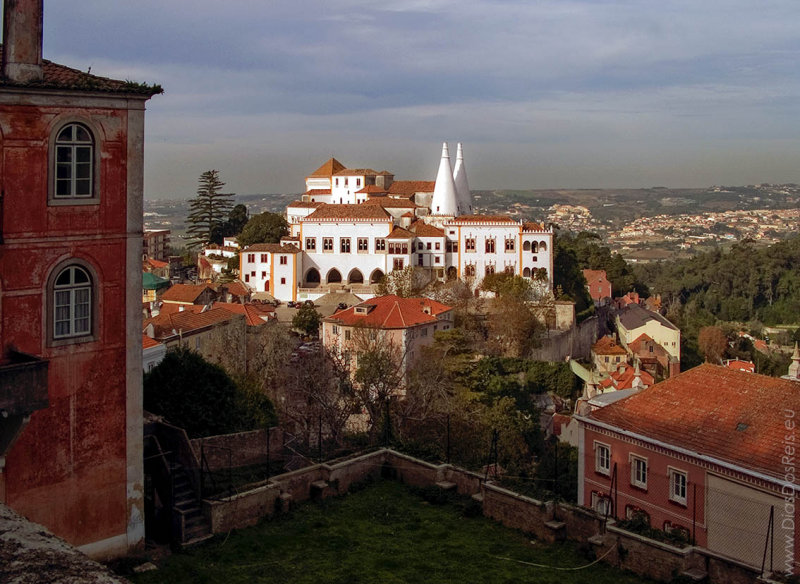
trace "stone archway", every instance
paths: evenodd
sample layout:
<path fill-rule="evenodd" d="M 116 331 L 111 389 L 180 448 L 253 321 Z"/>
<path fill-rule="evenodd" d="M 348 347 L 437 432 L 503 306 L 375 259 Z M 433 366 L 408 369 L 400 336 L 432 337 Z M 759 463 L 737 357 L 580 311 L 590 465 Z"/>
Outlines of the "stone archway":
<path fill-rule="evenodd" d="M 383 271 L 379 269 L 375 269 L 372 273 L 370 277 L 370 284 L 376 284 L 380 282 L 384 277 L 385 275 Z"/>
<path fill-rule="evenodd" d="M 312 268 L 307 271 L 305 276 L 304 281 L 306 285 L 318 285 L 321 281 L 321 276 L 319 272 L 316 268 Z"/>
<path fill-rule="evenodd" d="M 342 278 L 341 274 L 336 268 L 332 268 L 328 273 L 326 277 L 326 283 L 342 283 Z"/>
<path fill-rule="evenodd" d="M 351 270 L 348 276 L 348 283 L 353 284 L 364 284 L 364 277 L 362 273 L 359 269 L 355 268 Z"/>

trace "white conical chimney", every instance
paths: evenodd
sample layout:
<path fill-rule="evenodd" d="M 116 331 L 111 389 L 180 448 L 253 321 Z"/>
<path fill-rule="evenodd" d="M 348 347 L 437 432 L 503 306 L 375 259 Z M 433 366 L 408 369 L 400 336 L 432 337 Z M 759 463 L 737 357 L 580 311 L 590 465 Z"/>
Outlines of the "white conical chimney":
<path fill-rule="evenodd" d="M 794 351 L 791 357 L 792 361 L 788 369 L 788 375 L 783 378 L 789 379 L 796 380 L 800 381 L 800 349 L 798 349 L 798 343 L 796 342 L 794 347 Z"/>
<path fill-rule="evenodd" d="M 454 171 L 454 181 L 456 190 L 458 207 L 459 214 L 472 214 L 472 200 L 467 178 L 465 164 L 464 164 L 462 143 L 458 143 L 457 148 L 457 158 Z"/>
<path fill-rule="evenodd" d="M 456 216 L 458 213 L 458 207 L 456 190 L 451 167 L 449 153 L 447 143 L 443 143 L 442 155 L 433 193 L 431 205 L 431 215 L 437 215 Z"/>

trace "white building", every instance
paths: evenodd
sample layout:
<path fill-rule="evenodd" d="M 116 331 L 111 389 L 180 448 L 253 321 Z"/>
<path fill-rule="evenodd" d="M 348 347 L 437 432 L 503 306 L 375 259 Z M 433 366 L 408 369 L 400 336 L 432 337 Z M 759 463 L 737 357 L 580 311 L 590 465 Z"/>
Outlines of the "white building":
<path fill-rule="evenodd" d="M 347 168 L 333 157 L 306 178 L 306 191 L 301 200 L 288 204 L 286 214 L 291 234 L 279 244 L 261 244 L 248 247 L 241 252 L 240 278 L 254 290 L 267 291 L 281 301 L 314 299 L 332 291 L 348 290 L 363 297 L 374 296 L 373 287 L 385 274 L 411 266 L 422 268 L 433 279 L 461 278 L 478 284 L 488 274 L 503 272 L 527 278 L 545 290 L 552 290 L 553 260 L 553 231 L 541 224 L 526 223 L 503 216 L 473 215 L 461 143 L 458 147 L 455 174 L 451 167 L 448 146 L 444 144 L 436 181 L 394 181 L 394 175 L 386 171 Z"/>

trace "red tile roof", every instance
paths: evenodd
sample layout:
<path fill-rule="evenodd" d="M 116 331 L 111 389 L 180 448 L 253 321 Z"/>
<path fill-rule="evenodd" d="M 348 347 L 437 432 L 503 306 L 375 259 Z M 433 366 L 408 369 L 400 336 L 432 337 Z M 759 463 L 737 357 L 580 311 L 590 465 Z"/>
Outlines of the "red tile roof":
<path fill-rule="evenodd" d="M 331 190 L 329 189 L 310 189 L 304 194 L 311 196 L 331 195 Z"/>
<path fill-rule="evenodd" d="M 632 389 L 635 378 L 635 367 L 627 364 L 623 368 L 621 367 L 610 373 L 608 378 L 602 380 L 599 385 L 604 389 L 608 389 L 612 388 L 616 390 Z M 640 378 L 643 385 L 639 387 L 652 386 L 655 380 L 651 374 L 644 370 L 640 370 Z"/>
<path fill-rule="evenodd" d="M 588 283 L 595 281 L 607 281 L 607 278 L 605 270 L 596 270 L 584 269 L 583 274 Z"/>
<path fill-rule="evenodd" d="M 322 202 L 308 201 L 295 201 L 286 206 L 289 208 L 317 208 L 325 203 Z M 313 190 L 318 190 L 317 188 Z"/>
<path fill-rule="evenodd" d="M 174 302 L 193 303 L 207 288 L 214 289 L 210 284 L 199 284 L 195 285 L 189 284 L 175 284 L 162 294 L 161 300 L 165 302 Z"/>
<path fill-rule="evenodd" d="M 143 331 L 152 323 L 156 339 L 166 339 L 181 334 L 185 335 L 221 322 L 229 321 L 240 316 L 224 309 L 215 308 L 203 312 L 185 311 L 168 314 L 160 313 L 159 315 L 143 321 Z"/>
<path fill-rule="evenodd" d="M 410 226 L 410 230 L 414 232 L 419 237 L 445 237 L 445 231 L 432 225 L 428 224 L 423 221 L 416 221 Z"/>
<path fill-rule="evenodd" d="M 333 157 L 324 163 L 310 175 L 306 178 L 317 177 L 323 178 L 321 177 L 329 178 L 338 171 L 342 170 L 346 167 Z"/>
<path fill-rule="evenodd" d="M 625 355 L 627 354 L 626 350 L 617 343 L 612 337 L 604 336 L 595 343 L 591 348 L 594 353 L 600 355 Z"/>
<path fill-rule="evenodd" d="M 730 359 L 725 362 L 725 366 L 730 369 L 751 373 L 755 373 L 755 365 L 753 362 L 741 360 L 734 359 Z"/>
<path fill-rule="evenodd" d="M 361 205 L 378 205 L 384 208 L 408 208 L 413 209 L 418 207 L 414 202 L 407 199 L 400 199 L 388 197 L 382 197 L 378 198 L 369 198 Z"/>
<path fill-rule="evenodd" d="M 390 215 L 381 205 L 371 204 L 352 205 L 348 204 L 325 204 L 317 209 L 306 217 L 305 221 L 341 219 L 339 220 L 356 219 L 372 219 L 376 220 L 389 219 Z"/>
<path fill-rule="evenodd" d="M 164 303 L 158 308 L 159 315 L 164 314 L 172 314 L 183 311 L 188 311 L 198 313 L 202 312 L 206 307 L 203 305 L 196 305 L 192 304 L 186 305 Z"/>
<path fill-rule="evenodd" d="M 217 286 L 220 288 L 224 286 L 231 295 L 238 296 L 248 296 L 250 293 L 249 289 L 240 281 L 233 281 Z"/>
<path fill-rule="evenodd" d="M 732 370 L 718 365 L 703 364 L 592 413 L 590 418 L 652 439 L 773 476 L 782 478 L 785 472 L 781 461 L 785 429 L 786 411 L 800 412 L 800 382 Z"/>
<path fill-rule="evenodd" d="M 274 307 L 268 304 L 240 304 L 216 302 L 212 306 L 213 309 L 222 309 L 235 314 L 241 314 L 245 315 L 248 326 L 258 326 L 266 324 L 266 319 L 272 319 L 276 318 Z"/>
<path fill-rule="evenodd" d="M 142 348 L 145 349 L 151 348 L 160 345 L 160 343 L 154 339 L 150 338 L 146 334 L 142 334 Z"/>
<path fill-rule="evenodd" d="M 151 258 L 147 258 L 144 262 L 148 265 L 153 269 L 158 269 L 163 268 L 168 266 L 168 262 L 158 260 Z"/>
<path fill-rule="evenodd" d="M 386 171 L 379 172 L 369 168 L 365 168 L 353 169 L 345 168 L 334 173 L 334 176 L 376 176 L 385 173 Z"/>
<path fill-rule="evenodd" d="M 402 180 L 398 181 L 394 181 L 389 187 L 388 194 L 405 195 L 412 195 L 418 192 L 431 193 L 434 191 L 435 185 L 435 181 L 425 181 Z"/>
<path fill-rule="evenodd" d="M 532 231 L 537 232 L 543 231 L 547 231 L 547 229 L 543 223 L 528 222 L 524 222 L 522 227 L 524 231 L 528 232 Z"/>
<path fill-rule="evenodd" d="M 421 297 L 405 298 L 392 295 L 373 298 L 358 305 L 337 312 L 324 320 L 339 323 L 345 326 L 355 326 L 360 325 L 370 327 L 388 329 L 399 329 L 429 323 L 437 322 L 437 316 L 453 309 L 436 301 Z M 360 314 L 355 310 L 360 307 L 366 307 L 369 311 L 365 314 Z M 426 307 L 430 310 L 430 314 L 425 312 Z"/>
<path fill-rule="evenodd" d="M 297 246 L 290 244 L 286 245 L 282 245 L 279 243 L 262 243 L 258 244 L 254 244 L 244 248 L 243 253 L 248 252 L 259 252 L 282 253 L 286 253 L 293 254 L 298 253 L 301 251 Z"/>
<path fill-rule="evenodd" d="M 131 95 L 138 95 L 148 97 L 157 94 L 163 93 L 162 87 L 155 85 L 151 86 L 130 81 L 122 81 L 93 75 L 43 59 L 42 66 L 44 79 L 20 84 L 10 82 L 4 78 L 0 78 L 0 86 L 64 90 L 75 90 L 85 92 L 113 93 Z M 0 57 L 2 54 L 2 45 L 0 45 Z"/>
<path fill-rule="evenodd" d="M 397 225 L 387 237 L 387 239 L 410 239 L 414 238 L 414 234 L 407 230 Z"/>
<path fill-rule="evenodd" d="M 503 223 L 516 224 L 517 221 L 506 216 L 500 215 L 460 215 L 450 222 L 451 224 L 466 223 Z"/>
<path fill-rule="evenodd" d="M 388 192 L 385 189 L 376 185 L 369 185 L 360 190 L 355 193 L 358 194 L 384 194 Z"/>

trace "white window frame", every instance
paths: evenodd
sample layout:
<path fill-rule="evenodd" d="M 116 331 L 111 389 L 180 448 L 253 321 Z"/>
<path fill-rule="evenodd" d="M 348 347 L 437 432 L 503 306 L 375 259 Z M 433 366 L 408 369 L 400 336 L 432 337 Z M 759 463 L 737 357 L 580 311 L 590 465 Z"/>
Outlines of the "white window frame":
<path fill-rule="evenodd" d="M 611 470 L 611 446 L 608 444 L 595 441 L 594 443 L 595 457 L 595 471 L 600 474 L 610 476 Z M 602 464 L 603 460 L 602 454 L 605 450 L 606 455 L 605 466 Z"/>
<path fill-rule="evenodd" d="M 631 477 L 631 485 L 644 490 L 647 490 L 648 468 L 648 459 L 634 454 L 630 455 Z"/>
<path fill-rule="evenodd" d="M 50 161 L 49 200 L 50 204 L 96 204 L 98 200 L 98 166 L 96 133 L 86 122 L 75 120 L 65 122 L 56 129 L 51 140 Z M 60 138 L 66 130 L 70 130 L 71 137 L 64 139 Z M 67 185 L 66 191 L 59 193 L 59 185 Z M 80 137 L 82 131 L 88 138 Z M 84 187 L 88 183 L 88 190 Z"/>
<path fill-rule="evenodd" d="M 47 283 L 47 342 L 49 346 L 91 341 L 96 339 L 97 327 L 97 280 L 93 269 L 80 260 L 74 259 L 63 263 L 52 271 Z"/>
<path fill-rule="evenodd" d="M 669 500 L 686 507 L 688 498 L 688 473 L 684 471 L 672 467 L 668 467 L 669 485 Z M 681 478 L 683 482 L 676 482 Z M 682 489 L 676 489 L 676 487 L 682 487 Z M 682 495 L 678 491 L 682 490 Z"/>

